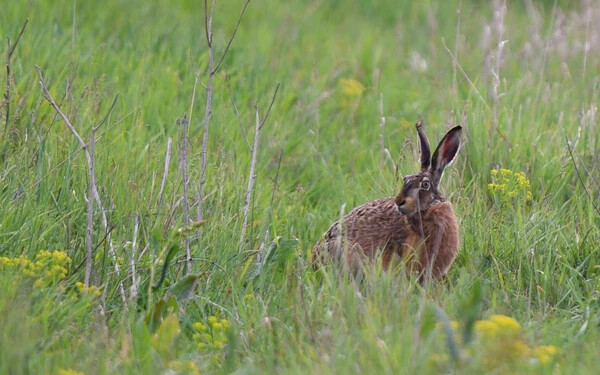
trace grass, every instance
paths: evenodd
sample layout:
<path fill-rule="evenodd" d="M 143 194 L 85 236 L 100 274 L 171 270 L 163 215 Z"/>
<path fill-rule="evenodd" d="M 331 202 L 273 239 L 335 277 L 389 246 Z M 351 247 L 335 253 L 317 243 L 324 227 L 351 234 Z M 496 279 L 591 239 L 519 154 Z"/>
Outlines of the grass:
<path fill-rule="evenodd" d="M 7 2 L 0 13 L 0 36 L 15 39 L 25 19 L 31 19 L 12 57 L 11 109 L 0 175 L 0 373 L 163 373 L 228 372 L 343 373 L 595 373 L 598 366 L 600 262 L 600 216 L 593 206 L 600 201 L 598 102 L 598 31 L 600 3 L 561 2 L 509 3 L 504 18 L 499 18 L 502 2 L 376 2 L 308 1 L 251 3 L 221 70 L 215 75 L 202 239 L 191 237 L 194 277 L 184 278 L 182 222 L 177 120 L 189 110 L 196 69 L 205 80 L 207 61 L 202 2 L 128 1 L 109 0 L 104 2 Z M 431 141 L 436 143 L 453 123 L 465 126 L 465 144 L 442 182 L 460 221 L 461 249 L 445 283 L 422 289 L 397 273 L 384 273 L 373 263 L 360 282 L 329 268 L 315 273 L 309 263 L 311 247 L 344 209 L 398 192 L 404 175 L 418 168 L 414 123 L 422 115 Z M 82 288 L 84 270 L 88 177 L 84 157 L 70 133 L 44 100 L 34 66 L 40 65 L 51 92 L 83 135 L 104 116 L 117 92 L 120 96 L 96 145 L 96 178 L 111 226 L 121 272 L 114 274 L 99 211 L 94 214 L 93 290 Z M 277 83 L 282 85 L 261 136 L 247 240 L 239 246 L 251 154 L 244 132 L 252 143 L 255 105 L 264 117 Z M 198 89 L 190 131 L 190 190 L 198 187 L 205 90 Z M 214 27 L 215 54 L 221 56 L 244 2 L 216 3 Z M 533 199 L 488 188 L 497 167 L 526 174 Z M 128 291 L 132 283 L 130 264 L 136 214 L 140 219 L 136 262 L 140 296 L 123 304 L 117 287 L 121 281 Z M 175 140 L 163 207 L 158 205 L 167 138 Z M 62 255 L 32 266 L 42 250 L 61 251 L 70 258 L 63 276 L 56 267 Z M 386 119 L 383 141 L 391 156 L 381 163 L 380 99 Z M 270 255 L 257 264 L 256 255 L 268 227 Z M 170 249 L 174 250 L 163 285 L 154 289 Z M 280 149 L 283 156 L 272 208 L 270 202 Z M 499 74 L 495 71 L 499 40 L 505 40 Z M 507 315 L 519 321 L 518 330 L 507 317 L 494 324 L 493 314 Z M 560 351 L 543 358 L 544 345 L 553 345 Z M 456 68 L 444 42 L 460 64 Z M 239 123 L 232 102 L 240 111 Z"/>

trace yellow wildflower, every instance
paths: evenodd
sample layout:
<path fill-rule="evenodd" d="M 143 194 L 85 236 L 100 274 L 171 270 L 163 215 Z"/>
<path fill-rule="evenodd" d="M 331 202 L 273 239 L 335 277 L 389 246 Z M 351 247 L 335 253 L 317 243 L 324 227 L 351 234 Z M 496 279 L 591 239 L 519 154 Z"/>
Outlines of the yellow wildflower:
<path fill-rule="evenodd" d="M 506 332 L 518 332 L 521 330 L 521 326 L 518 321 L 511 317 L 504 315 L 493 315 L 489 317 L 489 321 L 496 323 L 500 329 Z"/>
<path fill-rule="evenodd" d="M 363 85 L 358 81 L 354 79 L 348 78 L 343 78 L 338 81 L 342 89 L 343 94 L 347 96 L 361 96 L 365 89 Z"/>
<path fill-rule="evenodd" d="M 487 320 L 481 320 L 475 322 L 475 328 L 476 332 L 484 336 L 492 336 L 496 335 L 499 330 L 499 326 L 494 322 Z"/>
<path fill-rule="evenodd" d="M 551 345 L 543 346 L 534 348 L 533 352 L 533 356 L 538 360 L 540 364 L 545 364 L 553 360 L 556 355 L 559 354 L 560 350 L 558 347 Z"/>
<path fill-rule="evenodd" d="M 201 332 L 205 332 L 207 329 L 207 328 L 204 324 L 200 322 L 197 322 L 193 324 L 194 329 Z"/>
<path fill-rule="evenodd" d="M 83 372 L 78 371 L 68 368 L 70 369 L 59 369 L 57 373 L 57 375 L 85 375 L 85 373 Z"/>

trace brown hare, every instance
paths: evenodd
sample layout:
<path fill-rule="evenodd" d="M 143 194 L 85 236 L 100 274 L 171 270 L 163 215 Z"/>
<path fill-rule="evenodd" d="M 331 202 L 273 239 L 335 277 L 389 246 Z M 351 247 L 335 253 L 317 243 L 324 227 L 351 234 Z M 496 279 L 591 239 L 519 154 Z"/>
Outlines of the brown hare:
<path fill-rule="evenodd" d="M 395 197 L 383 198 L 359 206 L 343 217 L 342 221 L 333 223 L 323 237 L 313 248 L 313 265 L 316 266 L 328 256 L 341 261 L 344 266 L 355 272 L 360 271 L 362 260 L 375 257 L 381 251 L 383 267 L 386 271 L 395 254 L 406 262 L 407 271 L 417 275 L 420 282 L 430 278 L 438 279 L 444 277 L 457 255 L 459 244 L 459 234 L 457 221 L 451 203 L 440 193 L 439 184 L 446 167 L 452 163 L 460 148 L 461 125 L 454 127 L 442 139 L 431 158 L 429 142 L 423 130 L 422 120 L 415 124 L 419 140 L 421 169 L 419 173 L 404 177 L 402 191 Z"/>

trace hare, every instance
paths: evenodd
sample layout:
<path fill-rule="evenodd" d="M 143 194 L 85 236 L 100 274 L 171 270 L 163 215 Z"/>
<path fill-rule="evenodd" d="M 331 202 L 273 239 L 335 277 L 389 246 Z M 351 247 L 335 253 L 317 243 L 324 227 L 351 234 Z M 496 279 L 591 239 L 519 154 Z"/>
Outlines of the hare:
<path fill-rule="evenodd" d="M 428 139 L 423 130 L 422 120 L 415 124 L 419 139 L 421 168 L 419 173 L 404 177 L 402 191 L 395 197 L 383 198 L 358 206 L 342 218 L 341 223 L 336 220 L 313 249 L 313 264 L 316 268 L 320 261 L 328 256 L 339 260 L 352 271 L 359 271 L 363 260 L 374 257 L 381 251 L 384 270 L 387 270 L 394 255 L 399 256 L 406 264 L 408 272 L 417 275 L 421 283 L 430 278 L 438 279 L 445 276 L 457 255 L 459 244 L 458 224 L 451 203 L 440 193 L 439 186 L 445 168 L 452 163 L 460 148 L 461 126 L 453 127 L 441 140 L 432 157 Z"/>

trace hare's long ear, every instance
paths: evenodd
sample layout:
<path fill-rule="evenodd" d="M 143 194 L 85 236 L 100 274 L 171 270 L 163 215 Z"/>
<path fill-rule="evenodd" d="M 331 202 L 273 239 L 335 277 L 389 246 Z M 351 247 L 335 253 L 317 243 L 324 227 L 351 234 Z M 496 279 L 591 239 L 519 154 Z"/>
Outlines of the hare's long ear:
<path fill-rule="evenodd" d="M 438 184 L 441 179 L 445 168 L 452 163 L 460 148 L 460 138 L 462 127 L 460 126 L 456 126 L 449 131 L 440 142 L 433 155 L 431 163 L 431 169 L 432 175 Z"/>
<path fill-rule="evenodd" d="M 421 170 L 422 172 L 427 170 L 430 165 L 430 159 L 431 155 L 429 142 L 427 137 L 423 130 L 423 123 L 421 119 L 416 124 L 416 128 L 418 133 L 419 139 L 420 158 Z"/>

